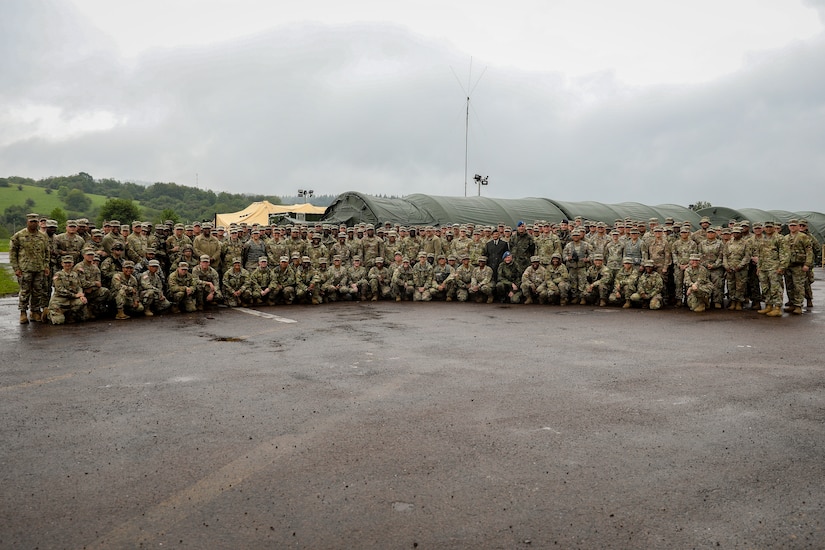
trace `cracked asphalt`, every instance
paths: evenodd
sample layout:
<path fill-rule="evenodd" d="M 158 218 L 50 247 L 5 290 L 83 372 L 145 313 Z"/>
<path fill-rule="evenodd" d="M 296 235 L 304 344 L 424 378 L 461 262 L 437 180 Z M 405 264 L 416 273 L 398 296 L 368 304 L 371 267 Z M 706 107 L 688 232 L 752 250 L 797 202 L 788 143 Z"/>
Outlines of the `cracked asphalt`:
<path fill-rule="evenodd" d="M 0 548 L 282 548 L 711 548 L 825 548 L 825 376 L 823 364 L 825 318 L 818 307 L 806 315 L 769 319 L 751 312 L 626 311 L 615 308 L 518 306 L 430 303 L 354 303 L 233 310 L 59 326 L 17 324 L 16 299 L 0 299 L 0 478 Z M 820 307 L 823 284 L 815 284 Z"/>

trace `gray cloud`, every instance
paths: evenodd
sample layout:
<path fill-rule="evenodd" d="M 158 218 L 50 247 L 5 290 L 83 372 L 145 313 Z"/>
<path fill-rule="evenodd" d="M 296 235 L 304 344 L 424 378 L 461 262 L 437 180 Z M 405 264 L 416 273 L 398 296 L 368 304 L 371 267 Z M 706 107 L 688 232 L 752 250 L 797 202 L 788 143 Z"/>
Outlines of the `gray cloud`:
<path fill-rule="evenodd" d="M 212 46 L 155 50 L 126 65 L 120 61 L 107 37 L 87 26 L 68 4 L 55 1 L 42 10 L 18 0 L 0 26 L 2 56 L 0 97 L 7 106 L 31 102 L 63 106 L 66 117 L 105 109 L 122 121 L 114 128 L 63 140 L 19 139 L 0 147 L 0 163 L 9 174 L 37 177 L 86 171 L 98 177 L 193 184 L 197 171 L 201 183 L 216 191 L 291 194 L 300 186 L 331 194 L 349 190 L 393 194 L 463 194 L 465 97 L 450 68 L 466 83 L 469 56 L 444 44 L 426 41 L 398 27 L 373 25 L 333 27 L 304 25 L 279 28 L 252 37 Z M 484 194 L 502 197 L 545 196 L 566 200 L 687 204 L 700 199 L 727 206 L 822 210 L 825 137 L 825 77 L 818 68 L 825 65 L 825 42 L 822 38 L 754 56 L 744 69 L 723 79 L 700 85 L 630 90 L 608 72 L 569 82 L 557 74 L 524 72 L 490 65 L 472 95 L 469 171 L 491 176 Z M 52 37 L 27 48 L 19 44 L 35 27 Z M 0 127 L 23 129 L 0 110 Z M 475 60 L 473 80 L 479 77 L 483 61 Z"/>

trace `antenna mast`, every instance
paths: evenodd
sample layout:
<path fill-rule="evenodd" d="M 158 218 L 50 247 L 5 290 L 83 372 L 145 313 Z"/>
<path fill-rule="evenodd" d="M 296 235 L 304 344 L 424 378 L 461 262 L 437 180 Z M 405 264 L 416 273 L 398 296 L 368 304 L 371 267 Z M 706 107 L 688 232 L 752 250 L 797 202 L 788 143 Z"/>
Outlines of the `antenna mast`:
<path fill-rule="evenodd" d="M 469 134 L 469 112 L 471 95 L 486 71 L 486 67 L 474 85 L 472 85 L 472 56 L 470 59 L 470 71 L 468 75 L 468 84 L 466 90 L 453 69 L 453 73 L 462 89 L 466 94 L 465 117 L 465 152 L 464 175 L 464 196 L 467 197 L 468 174 L 469 152 L 468 136 Z"/>

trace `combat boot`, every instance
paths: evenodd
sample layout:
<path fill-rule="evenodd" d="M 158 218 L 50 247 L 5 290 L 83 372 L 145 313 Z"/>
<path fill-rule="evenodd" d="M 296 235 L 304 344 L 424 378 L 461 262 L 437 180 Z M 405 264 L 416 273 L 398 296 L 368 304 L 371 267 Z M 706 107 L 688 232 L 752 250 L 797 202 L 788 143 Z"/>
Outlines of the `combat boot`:
<path fill-rule="evenodd" d="M 371 301 L 375 302 L 376 301 L 378 300 L 378 296 L 377 295 L 373 295 L 371 299 Z M 450 301 L 450 299 L 448 296 L 447 301 Z"/>
<path fill-rule="evenodd" d="M 144 316 L 149 317 L 155 316 L 154 315 L 154 313 L 148 308 L 144 310 Z"/>
<path fill-rule="evenodd" d="M 772 305 L 766 304 L 765 308 L 757 311 L 758 314 L 765 314 L 769 313 L 774 309 Z"/>
<path fill-rule="evenodd" d="M 770 305 L 771 309 L 766 315 L 768 317 L 782 317 L 782 308 L 778 306 L 771 306 Z"/>
<path fill-rule="evenodd" d="M 580 303 L 580 305 L 587 305 L 587 301 L 586 298 L 581 298 Z"/>
<path fill-rule="evenodd" d="M 731 311 L 735 311 L 737 308 L 737 306 L 738 302 L 732 301 L 731 302 L 727 309 Z M 741 310 L 741 307 L 740 308 Z"/>
<path fill-rule="evenodd" d="M 532 297 L 530 296 L 528 296 L 525 301 L 524 303 L 525 305 L 529 305 L 533 303 Z"/>
<path fill-rule="evenodd" d="M 19 320 L 20 324 L 27 324 L 29 323 L 29 319 L 26 311 L 21 311 L 20 314 L 20 318 Z"/>
<path fill-rule="evenodd" d="M 125 311 L 121 307 L 120 310 L 119 308 L 115 317 L 116 320 L 123 320 L 131 318 L 123 312 Z"/>
<path fill-rule="evenodd" d="M 735 306 L 735 310 L 738 311 L 742 311 L 743 309 L 742 303 L 740 302 L 736 302 Z"/>
<path fill-rule="evenodd" d="M 793 305 L 789 305 L 785 307 L 785 311 L 791 313 L 795 310 L 795 307 Z"/>
<path fill-rule="evenodd" d="M 807 299 L 807 309 L 812 309 L 813 307 L 813 303 L 812 299 Z"/>
<path fill-rule="evenodd" d="M 41 317 L 41 312 L 39 311 L 33 311 L 35 310 L 31 311 L 31 321 L 35 322 L 39 322 L 42 320 Z"/>
<path fill-rule="evenodd" d="M 41 321 L 45 323 L 48 322 L 49 318 L 49 308 L 47 307 L 43 309 L 41 316 Z"/>
<path fill-rule="evenodd" d="M 795 307 L 792 312 L 792 313 L 796 315 L 800 315 L 803 314 L 803 311 L 801 307 Z"/>
<path fill-rule="evenodd" d="M 605 307 L 607 304 L 606 300 L 602 299 L 601 299 L 599 303 L 599 307 Z"/>
<path fill-rule="evenodd" d="M 493 302 L 493 297 L 491 296 L 489 296 L 486 303 L 488 304 L 492 304 Z"/>
<path fill-rule="evenodd" d="M 560 306 L 566 306 L 568 305 L 568 301 L 566 298 L 562 298 L 560 301 Z"/>
<path fill-rule="evenodd" d="M 699 313 L 703 312 L 706 310 L 706 306 L 704 304 L 700 304 L 693 310 L 694 312 Z"/>
<path fill-rule="evenodd" d="M 628 300 L 627 300 L 622 307 L 624 308 L 622 309 L 627 309 L 631 308 L 631 302 Z"/>

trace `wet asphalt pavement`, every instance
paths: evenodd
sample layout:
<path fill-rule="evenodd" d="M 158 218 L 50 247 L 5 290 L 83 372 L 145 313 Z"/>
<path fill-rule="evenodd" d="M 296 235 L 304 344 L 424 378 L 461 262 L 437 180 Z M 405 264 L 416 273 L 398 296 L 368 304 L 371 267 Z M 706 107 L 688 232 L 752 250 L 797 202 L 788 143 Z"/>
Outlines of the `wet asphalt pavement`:
<path fill-rule="evenodd" d="M 816 308 L 806 315 L 769 319 L 752 312 L 625 311 L 613 308 L 390 303 L 357 303 L 230 310 L 61 326 L 18 324 L 15 299 L 0 299 L 0 488 L 0 548 L 469 548 L 825 548 L 825 370 L 823 364 L 825 316 Z M 815 283 L 820 304 L 823 284 Z"/>

